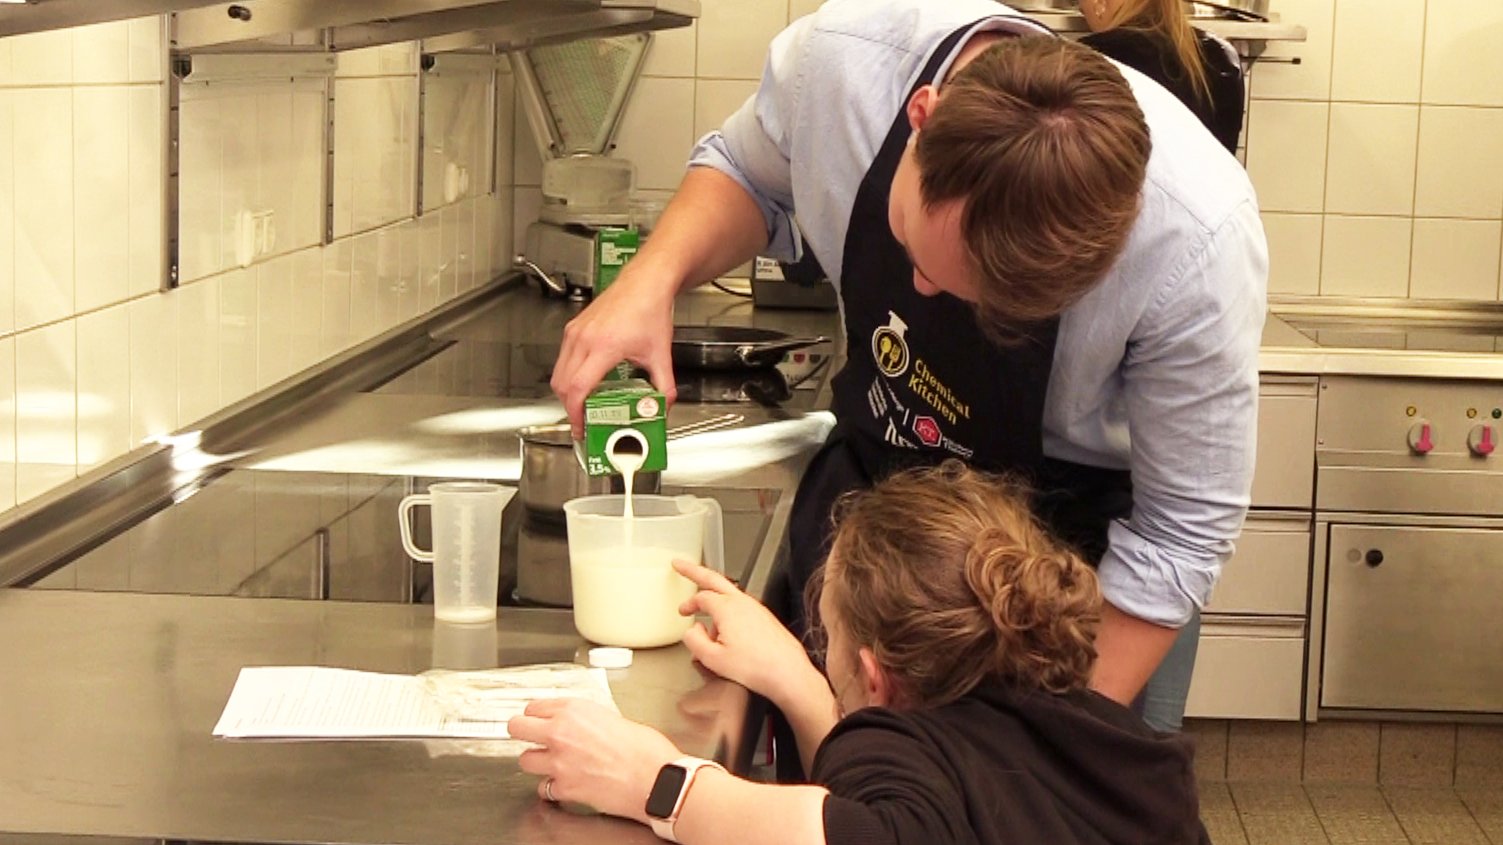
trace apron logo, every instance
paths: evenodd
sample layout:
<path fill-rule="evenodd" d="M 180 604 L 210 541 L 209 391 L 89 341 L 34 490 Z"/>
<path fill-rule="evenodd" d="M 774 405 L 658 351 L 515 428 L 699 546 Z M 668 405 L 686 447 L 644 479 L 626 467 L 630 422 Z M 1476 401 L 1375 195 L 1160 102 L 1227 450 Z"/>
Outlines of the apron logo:
<path fill-rule="evenodd" d="M 876 329 L 872 336 L 872 353 L 878 370 L 888 377 L 897 377 L 906 372 L 910 361 L 910 354 L 904 336 L 908 327 L 905 322 L 893 312 L 889 310 L 889 323 Z"/>

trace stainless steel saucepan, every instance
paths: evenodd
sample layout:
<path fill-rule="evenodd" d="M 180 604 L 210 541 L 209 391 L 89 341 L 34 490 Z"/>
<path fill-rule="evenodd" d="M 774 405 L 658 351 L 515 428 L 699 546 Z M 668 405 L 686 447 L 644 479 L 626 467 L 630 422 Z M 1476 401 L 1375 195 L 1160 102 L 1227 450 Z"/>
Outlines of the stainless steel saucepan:
<path fill-rule="evenodd" d="M 521 471 L 518 496 L 528 514 L 543 521 L 562 524 L 564 520 L 563 503 L 578 497 L 623 492 L 621 475 L 591 476 L 579 465 L 570 428 L 567 423 L 524 427 L 519 430 L 521 445 Z M 742 414 L 724 414 L 667 430 L 667 439 L 671 441 L 682 437 L 736 425 L 745 419 Z M 659 472 L 640 472 L 634 478 L 634 493 L 657 494 L 662 487 Z"/>
<path fill-rule="evenodd" d="M 785 353 L 826 342 L 828 338 L 822 336 L 796 337 L 774 330 L 750 327 L 724 326 L 674 326 L 671 345 L 672 359 L 675 368 L 698 370 L 749 370 L 772 366 L 781 361 Z"/>

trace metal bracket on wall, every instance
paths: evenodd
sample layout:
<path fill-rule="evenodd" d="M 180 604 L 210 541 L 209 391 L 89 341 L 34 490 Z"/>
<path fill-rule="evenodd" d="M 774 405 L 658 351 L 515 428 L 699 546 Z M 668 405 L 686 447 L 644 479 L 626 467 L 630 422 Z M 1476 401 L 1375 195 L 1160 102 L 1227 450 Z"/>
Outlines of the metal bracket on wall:
<path fill-rule="evenodd" d="M 489 49 L 484 51 L 433 53 L 426 51 L 427 43 L 422 41 L 418 77 L 415 209 L 416 217 L 422 217 L 429 209 L 423 198 L 426 177 L 424 163 L 424 156 L 428 138 L 426 126 L 427 106 L 427 79 L 447 76 L 462 75 L 485 77 L 489 86 L 489 96 L 485 98 L 487 111 L 484 122 L 488 129 L 489 154 L 487 161 L 490 170 L 485 183 L 488 187 L 486 193 L 493 194 L 496 189 L 496 158 L 499 85 L 499 72 L 506 58 Z"/>
<path fill-rule="evenodd" d="M 183 85 L 235 84 L 320 79 L 325 87 L 324 145 L 326 150 L 322 178 L 323 224 L 321 242 L 327 245 L 332 239 L 333 209 L 333 77 L 337 62 L 334 54 L 302 51 L 285 52 L 221 53 L 199 55 L 174 51 L 169 54 L 166 82 L 164 188 L 164 219 L 165 271 L 160 289 L 167 292 L 181 284 L 181 102 Z M 167 43 L 172 44 L 172 24 L 169 18 Z"/>

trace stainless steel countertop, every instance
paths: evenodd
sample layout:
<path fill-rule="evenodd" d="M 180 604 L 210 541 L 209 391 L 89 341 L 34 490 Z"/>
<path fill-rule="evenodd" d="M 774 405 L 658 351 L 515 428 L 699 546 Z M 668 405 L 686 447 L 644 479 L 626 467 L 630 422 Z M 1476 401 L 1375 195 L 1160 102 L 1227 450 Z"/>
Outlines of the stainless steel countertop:
<path fill-rule="evenodd" d="M 0 765 L 0 834 L 120 837 L 231 842 L 439 845 L 658 841 L 647 828 L 616 819 L 573 814 L 538 801 L 535 778 L 520 772 L 514 759 L 454 753 L 464 747 L 483 752 L 485 743 L 426 743 L 421 741 L 233 742 L 210 735 L 242 665 L 321 665 L 410 674 L 433 668 L 480 668 L 487 653 L 500 665 L 574 660 L 582 644 L 567 613 L 501 608 L 496 624 L 463 643 L 449 627 L 437 634 L 430 607 L 327 602 L 0 589 Z M 731 760 L 741 749 L 748 696 L 740 686 L 701 674 L 682 646 L 638 651 L 632 668 L 610 672 L 611 689 L 624 715 L 659 727 L 689 754 Z"/>
<path fill-rule="evenodd" d="M 0 678 L 0 842 L 72 841 L 89 837 L 349 845 L 499 843 L 656 842 L 649 830 L 624 821 L 567 813 L 537 801 L 534 778 L 521 774 L 513 760 L 461 755 L 431 756 L 439 745 L 417 742 L 238 743 L 213 740 L 211 730 L 243 665 L 313 664 L 413 674 L 443 663 L 451 638 L 437 637 L 429 606 L 68 591 L 0 590 Z M 230 438 L 175 437 L 160 461 L 196 474 L 213 467 L 516 479 L 517 427 L 561 415 L 555 401 L 341 391 Z M 782 491 L 746 587 L 760 596 L 777 561 L 797 480 L 833 421 L 828 414 L 743 405 L 680 405 L 669 418 L 672 425 L 733 410 L 747 417 L 738 428 L 676 440 L 668 484 L 776 488 Z M 624 714 L 662 729 L 688 753 L 735 762 L 749 758 L 749 695 L 737 685 L 703 676 L 681 646 L 638 652 L 633 668 L 612 674 L 612 689 Z M 553 342 L 577 308 L 517 285 L 433 334 L 434 338 Z M 498 665 L 571 660 L 583 645 L 567 611 L 500 609 L 493 644 L 478 644 Z M 754 311 L 750 303 L 705 290 L 678 299 L 676 323 L 763 326 L 800 334 L 838 334 L 838 318 L 832 313 Z M 827 381 L 812 404 L 828 407 Z"/>
<path fill-rule="evenodd" d="M 1265 375 L 1358 376 L 1503 381 L 1503 351 L 1434 351 L 1419 349 L 1356 348 L 1337 345 L 1321 345 L 1292 327 L 1279 311 L 1267 315 L 1259 355 L 1259 372 Z M 1362 317 L 1376 321 L 1386 319 L 1381 313 Z"/>

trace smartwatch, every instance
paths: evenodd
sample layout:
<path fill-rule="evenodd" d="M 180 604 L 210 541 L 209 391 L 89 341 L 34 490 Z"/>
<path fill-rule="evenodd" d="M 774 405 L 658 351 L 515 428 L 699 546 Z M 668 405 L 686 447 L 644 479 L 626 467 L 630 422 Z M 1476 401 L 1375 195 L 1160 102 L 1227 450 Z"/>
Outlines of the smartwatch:
<path fill-rule="evenodd" d="M 656 777 L 647 800 L 645 812 L 649 818 L 653 832 L 661 838 L 674 843 L 678 842 L 674 834 L 675 824 L 699 770 L 708 766 L 725 772 L 724 767 L 714 761 L 686 756 L 663 766 Z"/>

